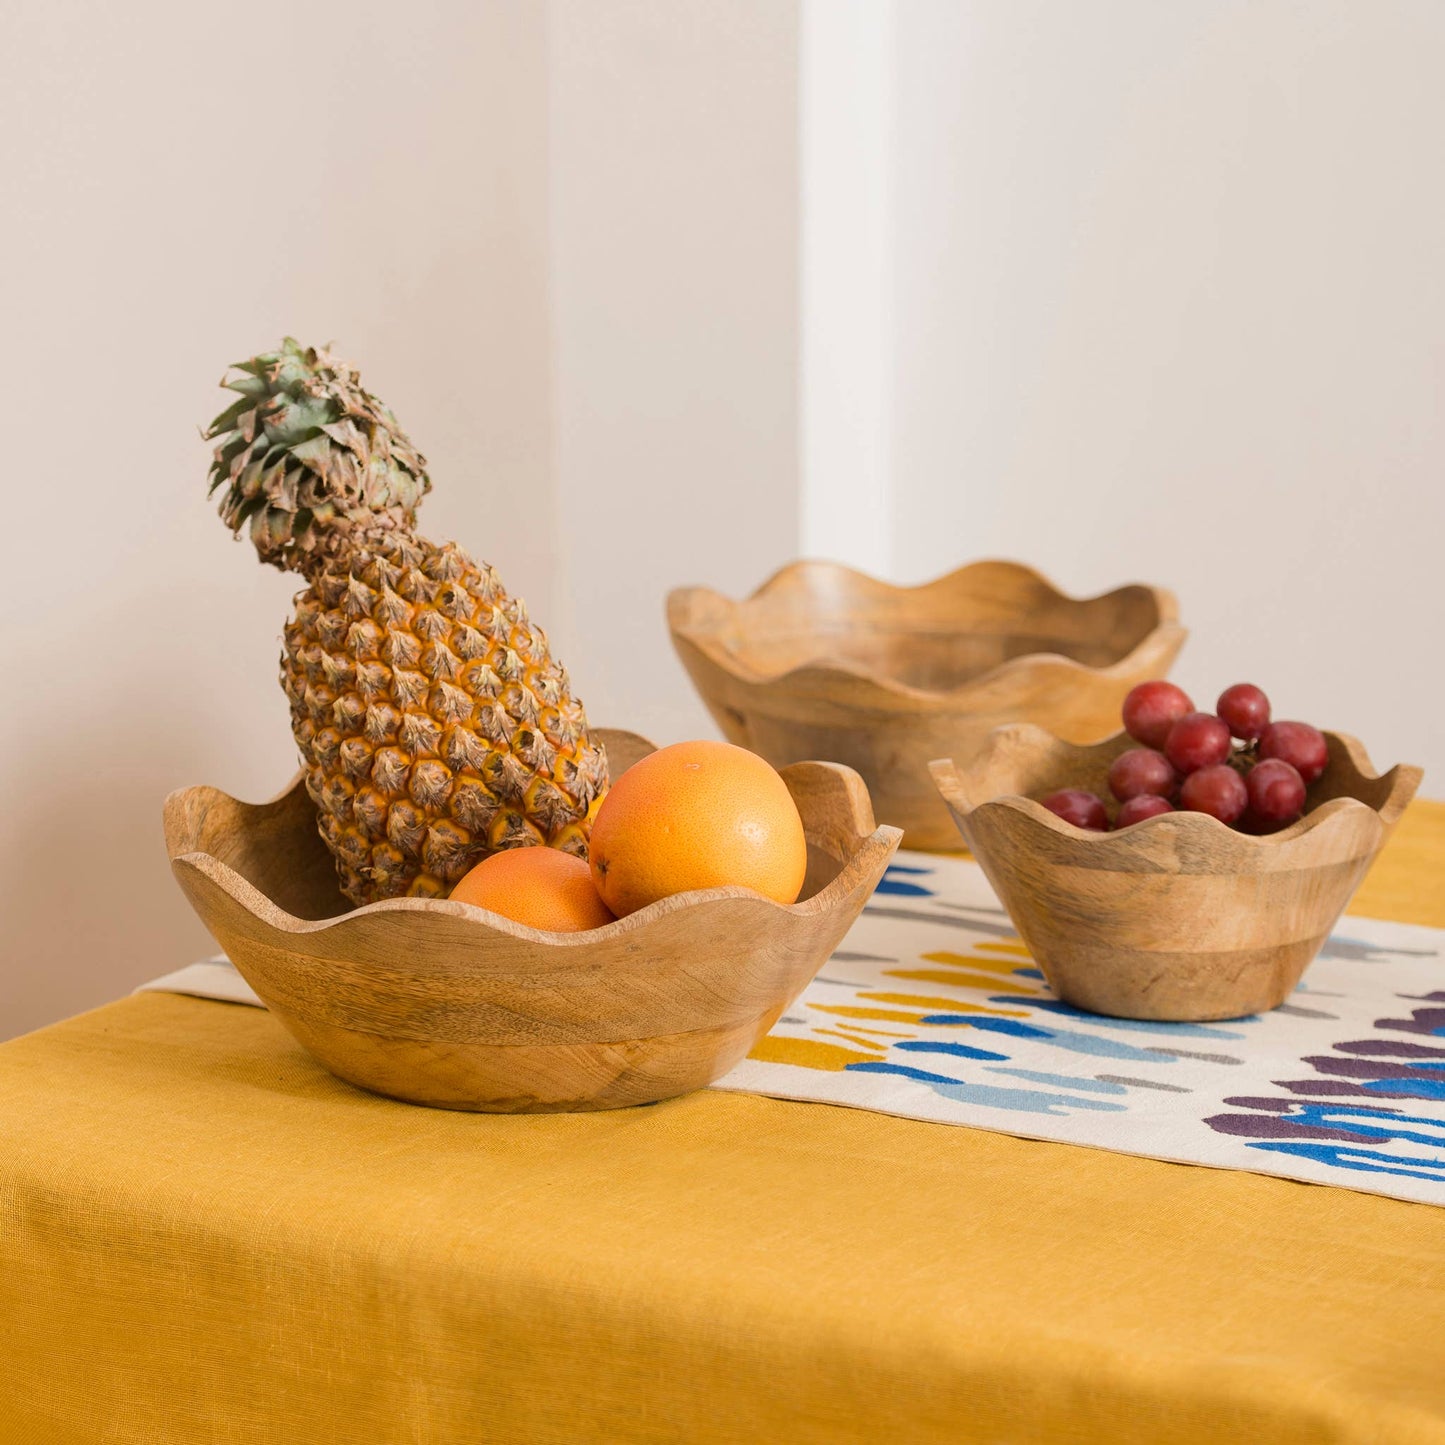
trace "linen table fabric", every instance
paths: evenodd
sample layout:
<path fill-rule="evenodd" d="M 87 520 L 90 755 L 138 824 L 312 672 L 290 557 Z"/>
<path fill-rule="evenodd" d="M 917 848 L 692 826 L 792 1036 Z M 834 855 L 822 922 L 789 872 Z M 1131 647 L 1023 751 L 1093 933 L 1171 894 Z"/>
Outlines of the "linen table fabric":
<path fill-rule="evenodd" d="M 328 1445 L 333 1442 L 973 1441 L 1445 1441 L 1445 1211 L 1399 1200 L 849 1110 L 709 1090 L 655 1107 L 589 1115 L 493 1117 L 425 1110 L 361 1094 L 327 1075 L 263 1011 L 146 993 L 0 1047 L 0 1441 Z M 1360 906 L 1444 926 L 1445 808 L 1415 806 L 1366 887 Z"/>

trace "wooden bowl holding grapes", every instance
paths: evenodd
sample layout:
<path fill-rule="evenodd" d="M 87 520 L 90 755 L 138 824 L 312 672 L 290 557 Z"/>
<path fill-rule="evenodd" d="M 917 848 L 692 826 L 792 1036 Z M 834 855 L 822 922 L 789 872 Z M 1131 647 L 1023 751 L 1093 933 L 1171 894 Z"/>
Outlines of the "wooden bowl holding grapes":
<path fill-rule="evenodd" d="M 928 761 L 943 754 L 966 758 L 1002 722 L 1032 721 L 1076 742 L 1094 742 L 1110 733 L 1123 698 L 1136 683 L 1168 671 L 1185 638 L 1173 595 L 1161 588 L 1132 584 L 1086 600 L 1067 597 L 1036 571 L 1015 562 L 976 562 L 919 587 L 898 587 L 834 563 L 802 560 L 784 568 L 741 602 L 700 587 L 676 589 L 667 600 L 673 643 L 704 703 L 729 741 L 758 752 L 775 767 L 821 757 L 851 766 L 865 779 L 879 820 L 904 828 L 905 848 L 957 849 L 958 835 L 928 776 Z"/>
<path fill-rule="evenodd" d="M 1129 729 L 1093 746 L 1071 745 L 1032 725 L 997 728 L 982 753 L 963 766 L 946 759 L 930 764 L 935 784 L 1049 984 L 1062 1000 L 1091 1012 L 1133 1019 L 1199 1021 L 1238 1017 L 1278 1007 L 1296 987 L 1416 791 L 1422 770 L 1403 763 L 1378 776 L 1360 742 L 1346 735 L 1276 722 L 1241 704 L 1232 719 L 1196 712 L 1174 685 L 1150 683 L 1132 693 L 1124 713 Z"/>

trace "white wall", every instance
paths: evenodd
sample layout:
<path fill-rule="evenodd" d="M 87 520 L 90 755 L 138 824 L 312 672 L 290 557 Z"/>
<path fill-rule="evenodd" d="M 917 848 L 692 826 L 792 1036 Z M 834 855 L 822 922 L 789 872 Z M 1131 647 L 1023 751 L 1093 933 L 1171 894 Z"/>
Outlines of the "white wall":
<path fill-rule="evenodd" d="M 245 11 L 165 0 L 129 6 L 9 4 L 0 61 L 0 164 L 7 221 L 0 242 L 0 394 L 6 398 L 3 740 L 0 785 L 6 811 L 0 876 L 0 1038 L 98 1002 L 213 948 L 170 877 L 160 836 L 161 800 L 171 787 L 207 780 L 250 799 L 275 793 L 296 767 L 284 700 L 276 681 L 280 631 L 297 584 L 231 542 L 204 493 L 209 451 L 197 432 L 222 406 L 221 370 L 291 331 L 352 356 L 429 454 L 437 486 L 423 513 L 430 530 L 470 540 L 522 591 L 551 582 L 545 279 L 545 16 L 532 5 L 257 4 Z"/>
<path fill-rule="evenodd" d="M 668 741 L 715 733 L 672 651 L 662 611 L 667 590 L 692 583 L 745 593 L 798 552 L 796 376 L 798 342 L 796 86 L 796 6 L 772 0 L 553 0 L 551 11 L 550 197 L 556 477 L 561 573 L 568 592 L 551 632 L 592 719 Z"/>
<path fill-rule="evenodd" d="M 1445 795 L 1445 566 L 1445 198 L 1440 151 L 1445 129 L 1445 6 L 1427 0 L 1217 0 L 1207 3 L 910 0 L 898 6 L 894 237 L 897 332 L 894 384 L 897 573 L 912 581 L 982 554 L 1025 557 L 1073 592 L 1090 593 L 1136 578 L 1174 586 L 1192 634 L 1175 674 L 1203 703 L 1241 677 L 1259 681 L 1285 713 L 1358 734 L 1382 766 L 1404 759 L 1427 765 L 1426 794 Z"/>
<path fill-rule="evenodd" d="M 798 359 L 800 521 L 803 546 L 810 555 L 839 559 L 877 576 L 891 572 L 895 550 L 892 417 L 895 368 L 894 280 L 896 0 L 802 0 L 800 7 L 798 124 L 800 337 Z"/>
<path fill-rule="evenodd" d="M 129 7 L 9 5 L 0 64 L 0 169 L 7 223 L 0 241 L 1 387 L 7 402 L 5 673 L 0 778 L 6 809 L 0 877 L 0 1039 L 104 1000 L 213 948 L 170 877 L 160 837 L 160 804 L 170 788 L 206 780 L 248 799 L 272 795 L 294 772 L 294 750 L 276 674 L 281 628 L 298 585 L 231 543 L 204 492 L 209 451 L 197 431 L 226 401 L 215 385 L 225 366 L 292 334 L 337 343 L 428 454 L 435 485 L 422 522 L 490 559 L 548 629 L 594 719 L 669 739 L 712 731 L 667 643 L 662 594 L 694 581 L 743 591 L 796 551 L 796 7 L 771 1 L 493 0 L 483 4 L 259 3 L 246 11 L 160 0 Z"/>

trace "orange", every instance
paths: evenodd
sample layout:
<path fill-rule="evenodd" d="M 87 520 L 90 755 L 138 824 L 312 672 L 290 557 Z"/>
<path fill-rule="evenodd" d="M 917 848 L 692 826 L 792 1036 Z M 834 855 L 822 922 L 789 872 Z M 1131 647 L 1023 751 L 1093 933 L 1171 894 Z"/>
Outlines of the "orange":
<path fill-rule="evenodd" d="M 788 789 L 776 771 L 755 753 L 726 743 L 706 740 L 673 744 L 643 758 L 614 782 L 594 820 L 589 848 L 592 877 L 599 895 L 621 917 L 665 896 L 692 890 L 731 885 L 748 887 L 783 904 L 795 901 L 804 881 L 808 853 L 802 822 Z"/>
<path fill-rule="evenodd" d="M 546 846 L 523 846 L 492 854 L 466 873 L 449 895 L 452 901 L 468 903 L 538 929 L 569 932 L 597 928 L 615 919 L 596 891 L 586 861 Z"/>

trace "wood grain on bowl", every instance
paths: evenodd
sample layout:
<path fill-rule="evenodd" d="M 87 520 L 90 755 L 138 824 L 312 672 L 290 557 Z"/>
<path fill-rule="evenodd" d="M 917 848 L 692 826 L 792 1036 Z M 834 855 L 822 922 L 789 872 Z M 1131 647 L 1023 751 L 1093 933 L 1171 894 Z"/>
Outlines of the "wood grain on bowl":
<path fill-rule="evenodd" d="M 679 588 L 668 598 L 668 620 L 675 647 L 705 703 L 728 740 L 758 752 L 777 768 L 804 758 L 827 758 L 851 766 L 865 778 L 878 818 L 903 828 L 909 848 L 956 849 L 957 833 L 928 776 L 927 763 L 940 755 L 967 758 L 999 723 L 1031 720 L 1075 741 L 1095 741 L 1116 727 L 1121 701 L 1135 683 L 1167 672 L 1186 636 L 1172 593 L 1136 584 L 1084 601 L 1065 596 L 1034 570 L 1011 562 L 978 562 L 921 587 L 896 587 L 834 563 L 802 562 L 788 566 L 741 603 L 704 588 Z"/>
<path fill-rule="evenodd" d="M 544 933 L 465 904 L 407 897 L 348 911 L 300 778 L 271 803 L 250 806 L 208 787 L 182 790 L 166 800 L 166 841 L 174 873 L 199 916 L 251 986 L 299 1042 L 337 1076 L 377 1093 L 440 1107 L 509 1112 L 608 1108 L 655 1101 L 707 1085 L 744 1057 L 824 963 L 859 913 L 899 843 L 899 830 L 876 826 L 861 780 L 837 765 L 807 762 L 782 772 L 804 818 L 810 869 L 800 901 L 784 907 L 743 888 L 713 889 L 667 898 L 604 928 L 578 933 Z M 595 730 L 617 772 L 652 748 L 635 734 Z"/>
<path fill-rule="evenodd" d="M 940 793 L 1051 987 L 1063 1000 L 1093 1012 L 1130 1018 L 1184 1021 L 1236 1017 L 1277 1007 L 1297 985 L 1415 792 L 1422 772 L 1403 764 L 1378 777 L 1358 741 L 1327 732 L 1331 759 L 1324 775 L 1309 789 L 1306 816 L 1282 831 L 1262 838 L 1240 833 L 1203 814 L 1174 811 L 1113 833 L 1084 833 L 1043 808 L 1034 798 L 1061 787 L 1079 787 L 1108 797 L 1107 771 L 1115 756 L 1136 743 L 1124 733 L 1092 746 L 1071 745 L 1034 726 L 999 728 L 969 765 L 938 759 L 930 768 Z"/>

